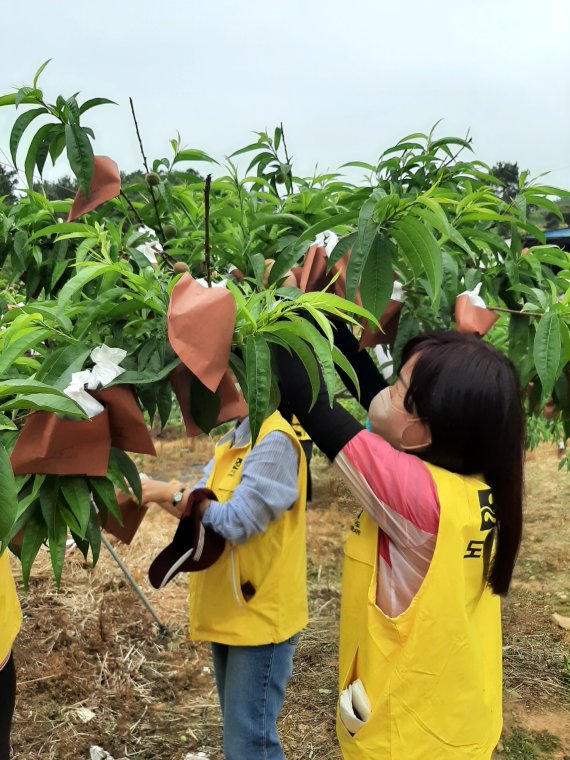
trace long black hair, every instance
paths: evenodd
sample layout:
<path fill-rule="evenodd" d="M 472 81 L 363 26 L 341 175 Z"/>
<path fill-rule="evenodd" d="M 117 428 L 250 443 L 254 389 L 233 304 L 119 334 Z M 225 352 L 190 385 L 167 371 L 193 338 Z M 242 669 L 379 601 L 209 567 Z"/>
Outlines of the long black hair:
<path fill-rule="evenodd" d="M 432 444 L 420 455 L 428 462 L 454 472 L 467 475 L 481 474 L 492 491 L 497 521 L 497 540 L 495 558 L 490 568 L 488 580 L 495 594 L 506 594 L 509 588 L 522 533 L 523 471 L 524 463 L 524 418 L 520 392 L 514 367 L 506 356 L 476 335 L 447 331 L 421 334 L 407 343 L 402 354 L 401 367 L 413 356 L 417 356 L 404 402 L 405 407 L 409 412 L 413 411 L 430 426 Z"/>

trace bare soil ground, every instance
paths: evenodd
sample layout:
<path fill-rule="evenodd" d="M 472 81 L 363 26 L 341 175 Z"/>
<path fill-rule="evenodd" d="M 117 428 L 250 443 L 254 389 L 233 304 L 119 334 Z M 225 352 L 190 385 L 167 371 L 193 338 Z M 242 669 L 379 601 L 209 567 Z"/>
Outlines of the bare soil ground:
<path fill-rule="evenodd" d="M 210 760 L 222 758 L 220 719 L 208 647 L 187 640 L 186 584 L 180 579 L 161 592 L 152 591 L 145 576 L 150 561 L 175 531 L 174 520 L 160 510 L 149 512 L 131 546 L 114 545 L 170 631 L 162 636 L 104 547 L 96 569 L 87 568 L 78 552 L 72 552 L 67 560 L 61 591 L 54 589 L 46 553 L 35 566 L 30 591 L 23 597 L 24 625 L 15 650 L 19 681 L 13 740 L 15 755 L 19 760 L 87 760 L 91 745 L 101 745 L 117 760 L 182 760 L 188 752 L 202 750 Z M 513 590 L 504 604 L 505 686 L 505 732 L 496 758 L 570 760 L 570 634 L 552 621 L 553 612 L 570 618 L 570 477 L 557 471 L 555 450 L 545 447 L 529 455 L 527 470 L 527 513 L 525 537 Z M 308 510 L 308 546 L 311 619 L 298 648 L 294 672 L 280 726 L 287 758 L 329 760 L 340 758 L 334 735 L 340 574 L 343 536 L 355 512 L 353 500 L 324 460 L 317 458 L 315 466 L 315 500 Z M 211 451 L 210 441 L 200 441 L 193 452 L 180 440 L 158 441 L 159 459 L 144 461 L 143 468 L 150 476 L 195 480 Z"/>

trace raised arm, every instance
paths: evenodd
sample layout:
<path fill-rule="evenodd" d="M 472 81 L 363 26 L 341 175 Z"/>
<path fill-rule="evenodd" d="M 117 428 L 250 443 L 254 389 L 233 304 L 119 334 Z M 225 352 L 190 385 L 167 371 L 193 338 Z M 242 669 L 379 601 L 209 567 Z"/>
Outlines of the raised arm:
<path fill-rule="evenodd" d="M 331 407 L 322 375 L 317 401 L 311 410 L 312 395 L 310 382 L 303 365 L 295 354 L 291 355 L 284 349 L 277 347 L 276 352 L 281 397 L 280 410 L 286 418 L 295 415 L 312 440 L 323 453 L 332 461 L 348 442 L 364 428 L 354 417 L 335 401 Z"/>
<path fill-rule="evenodd" d="M 338 370 L 340 377 L 347 389 L 360 403 L 367 412 L 372 400 L 387 384 L 385 380 L 369 353 L 365 350 L 359 350 L 359 342 L 347 323 L 335 323 L 334 338 L 335 345 L 342 352 L 354 369 L 360 385 L 360 397 L 358 397 L 357 391 L 351 379 L 342 370 Z"/>

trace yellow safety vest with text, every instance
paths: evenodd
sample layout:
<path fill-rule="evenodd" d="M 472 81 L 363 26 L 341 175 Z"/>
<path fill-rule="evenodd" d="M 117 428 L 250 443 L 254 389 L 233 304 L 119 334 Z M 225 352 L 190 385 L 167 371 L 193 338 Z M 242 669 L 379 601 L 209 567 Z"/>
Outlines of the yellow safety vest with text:
<path fill-rule="evenodd" d="M 257 444 L 269 433 L 279 431 L 287 435 L 297 449 L 299 462 L 298 483 L 298 498 L 294 505 L 277 519 L 269 523 L 267 530 L 252 537 L 244 544 L 232 545 L 228 542 L 222 555 L 210 568 L 190 574 L 189 591 L 190 623 L 190 635 L 192 639 L 209 641 L 236 646 L 260 645 L 285 641 L 305 627 L 308 621 L 308 611 L 306 585 L 306 544 L 305 517 L 306 495 L 306 462 L 294 432 L 279 413 L 275 412 L 265 420 L 261 428 Z M 244 461 L 251 448 L 251 442 L 244 446 L 232 447 L 230 439 L 216 446 L 213 466 L 207 484 L 221 503 L 228 501 L 241 480 Z"/>
<path fill-rule="evenodd" d="M 337 732 L 344 760 L 489 760 L 500 737 L 502 722 L 502 681 L 500 600 L 485 582 L 492 553 L 495 520 L 490 489 L 476 477 L 465 477 L 428 465 L 436 484 L 440 506 L 440 520 L 435 550 L 427 575 L 407 610 L 391 619 L 376 606 L 379 526 L 363 511 L 357 518 L 346 541 L 342 594 L 339 670 L 340 691 L 359 677 L 371 702 L 371 718 L 352 736 L 337 715 Z"/>
<path fill-rule="evenodd" d="M 310 441 L 311 439 L 310 437 L 301 425 L 297 417 L 293 416 L 291 422 L 291 426 L 297 437 L 298 441 Z"/>
<path fill-rule="evenodd" d="M 4 661 L 11 649 L 21 624 L 21 612 L 19 603 L 9 561 L 8 550 L 5 550 L 0 557 L 0 664 Z"/>

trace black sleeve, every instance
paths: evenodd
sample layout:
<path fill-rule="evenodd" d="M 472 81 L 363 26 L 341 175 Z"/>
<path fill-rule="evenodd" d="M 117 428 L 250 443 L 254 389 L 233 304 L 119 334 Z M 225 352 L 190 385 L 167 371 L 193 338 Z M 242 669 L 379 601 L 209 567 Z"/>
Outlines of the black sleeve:
<path fill-rule="evenodd" d="M 302 426 L 319 449 L 332 461 L 347 443 L 365 428 L 335 400 L 331 408 L 325 384 L 321 374 L 321 384 L 316 402 L 311 410 L 312 393 L 310 380 L 303 365 L 295 353 L 289 354 L 284 348 L 276 347 L 276 358 L 281 396 L 280 411 L 286 419 L 290 419 L 292 415 L 296 416 Z"/>
<path fill-rule="evenodd" d="M 387 384 L 385 380 L 369 353 L 365 350 L 360 351 L 358 339 L 354 335 L 348 324 L 343 322 L 334 324 L 334 343 L 344 355 L 355 370 L 360 386 L 360 399 L 351 378 L 343 371 L 337 368 L 340 377 L 349 392 L 358 400 L 365 410 L 369 409 L 372 400 Z"/>

